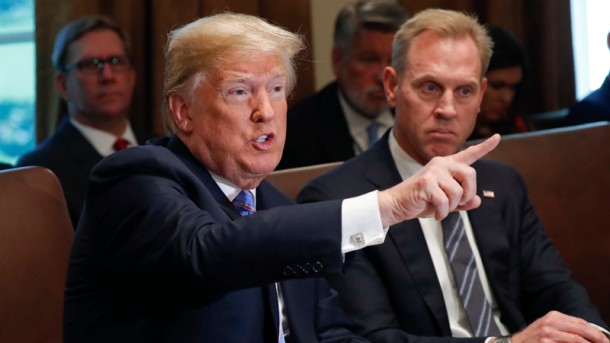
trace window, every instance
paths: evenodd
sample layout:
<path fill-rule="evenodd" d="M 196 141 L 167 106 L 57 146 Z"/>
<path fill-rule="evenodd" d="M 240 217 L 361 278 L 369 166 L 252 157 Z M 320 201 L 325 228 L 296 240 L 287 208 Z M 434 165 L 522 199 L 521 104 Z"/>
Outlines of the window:
<path fill-rule="evenodd" d="M 610 31 L 610 20 L 608 20 L 608 13 L 610 13 L 610 1 L 606 0 L 571 0 L 573 42 L 576 84 L 576 96 L 577 100 L 582 99 L 592 91 L 600 87 L 608 73 L 610 69 L 610 52 L 607 43 L 607 36 Z"/>
<path fill-rule="evenodd" d="M 35 50 L 34 27 L 34 0 L 0 0 L 0 55 L 1 60 L 0 67 L 0 162 L 14 164 L 19 156 L 35 146 L 35 132 L 34 128 L 35 112 Z"/>

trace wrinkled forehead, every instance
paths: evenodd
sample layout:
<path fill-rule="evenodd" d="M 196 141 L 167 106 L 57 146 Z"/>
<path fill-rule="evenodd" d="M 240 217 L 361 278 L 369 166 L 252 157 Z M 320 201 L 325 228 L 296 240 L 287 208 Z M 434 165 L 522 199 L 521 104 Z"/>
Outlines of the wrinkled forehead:
<path fill-rule="evenodd" d="M 280 55 L 266 52 L 246 52 L 237 50 L 225 53 L 219 59 L 217 63 L 208 70 L 207 75 L 211 81 L 218 82 L 232 82 L 247 81 L 264 80 L 282 78 L 289 78 L 289 66 L 285 60 Z"/>
<path fill-rule="evenodd" d="M 101 28 L 86 32 L 69 44 L 66 51 L 66 57 L 74 56 L 78 57 L 91 54 L 98 55 L 109 55 L 126 54 L 126 51 L 124 43 L 119 35 L 113 30 L 105 28 Z M 103 42 L 99 42 L 102 37 L 104 38 Z"/>

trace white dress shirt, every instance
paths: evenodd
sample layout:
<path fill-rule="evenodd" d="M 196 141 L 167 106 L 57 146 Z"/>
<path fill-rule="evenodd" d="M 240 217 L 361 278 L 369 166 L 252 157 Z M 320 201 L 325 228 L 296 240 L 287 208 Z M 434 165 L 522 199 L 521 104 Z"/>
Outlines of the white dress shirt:
<path fill-rule="evenodd" d="M 439 281 L 448 316 L 450 326 L 453 337 L 473 337 L 473 332 L 470 326 L 457 289 L 449 261 L 444 248 L 442 228 L 441 222 L 433 218 L 423 218 L 419 221 L 430 253 L 437 277 Z M 498 307 L 489 286 L 474 237 L 467 213 L 460 210 L 460 215 L 465 227 L 466 233 L 474 255 L 480 279 L 486 297 L 492 307 L 492 314 L 497 325 L 503 335 L 510 334 L 509 330 L 501 323 Z M 399 147 L 392 130 L 389 139 L 389 145 L 392 156 L 402 179 L 406 179 L 423 167 Z"/>
<path fill-rule="evenodd" d="M 381 244 L 384 240 L 387 233 L 387 228 L 382 228 L 381 218 L 378 206 L 377 197 L 377 190 L 358 197 L 346 199 L 342 202 L 342 241 L 341 245 L 343 254 L 355 250 L 363 248 L 370 245 Z M 228 199 L 233 200 L 242 190 L 226 179 L 210 172 L 211 176 Z M 281 334 L 286 337 L 290 335 L 289 329 L 286 323 L 286 315 L 284 309 L 284 303 L 280 285 L 275 283 L 276 290 L 278 295 L 278 307 L 282 330 Z M 251 189 L 254 199 L 256 209 L 256 189 Z M 359 237 L 358 241 L 352 238 L 352 237 Z"/>
<path fill-rule="evenodd" d="M 88 126 L 78 122 L 71 118 L 70 121 L 83 136 L 91 143 L 94 148 L 101 156 L 105 157 L 115 152 L 113 145 L 118 137 L 111 133 Z M 120 138 L 126 139 L 129 143 L 129 147 L 138 145 L 137 140 L 128 120 L 126 124 L 125 130 Z"/>
<path fill-rule="evenodd" d="M 373 120 L 367 118 L 362 115 L 357 113 L 356 110 L 351 107 L 339 92 L 339 100 L 347 122 L 349 131 L 354 141 L 354 151 L 356 155 L 368 149 L 368 138 L 367 129 Z M 390 128 L 394 125 L 394 118 L 389 109 L 385 109 L 375 120 L 379 125 L 377 137 L 380 137 Z"/>
<path fill-rule="evenodd" d="M 377 190 L 363 195 L 343 200 L 342 205 L 342 236 L 341 249 L 344 254 L 351 251 L 361 249 L 367 246 L 379 244 L 383 243 L 387 232 L 387 228 L 383 228 L 377 198 Z M 210 172 L 211 175 L 228 199 L 232 200 L 238 195 L 241 189 L 234 185 L 228 180 L 215 174 Z M 255 209 L 256 207 L 256 189 L 250 189 L 255 199 Z"/>

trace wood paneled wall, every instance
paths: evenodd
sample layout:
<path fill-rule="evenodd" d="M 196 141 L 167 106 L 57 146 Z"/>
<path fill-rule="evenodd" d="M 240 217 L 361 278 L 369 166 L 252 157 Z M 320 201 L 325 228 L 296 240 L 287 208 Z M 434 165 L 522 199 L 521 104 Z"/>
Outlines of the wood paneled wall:
<path fill-rule="evenodd" d="M 57 32 L 66 22 L 80 15 L 101 14 L 112 18 L 125 29 L 130 37 L 138 79 L 133 103 L 132 122 L 134 126 L 148 128 L 160 134 L 164 133 L 160 112 L 163 74 L 163 49 L 168 32 L 199 17 L 227 10 L 257 15 L 295 32 L 302 33 L 311 48 L 311 9 L 310 0 L 81 0 L 36 0 L 37 78 L 37 137 L 40 141 L 55 128 L 58 118 L 58 97 L 53 87 L 53 71 L 50 59 L 54 39 Z M 502 26 L 515 34 L 528 50 L 532 64 L 531 77 L 532 82 L 529 94 L 530 112 L 539 112 L 569 106 L 575 99 L 569 8 L 569 0 L 548 1 L 542 0 L 399 0 L 411 14 L 426 8 L 435 7 L 465 11 L 476 14 L 483 23 Z M 315 91 L 314 72 L 310 48 L 299 66 L 298 85 L 290 102 L 296 101 Z"/>

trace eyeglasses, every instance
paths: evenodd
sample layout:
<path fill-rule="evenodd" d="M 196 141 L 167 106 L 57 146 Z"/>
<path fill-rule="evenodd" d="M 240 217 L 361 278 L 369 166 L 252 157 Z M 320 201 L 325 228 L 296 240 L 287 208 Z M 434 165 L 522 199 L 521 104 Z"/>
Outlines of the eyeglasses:
<path fill-rule="evenodd" d="M 69 71 L 75 68 L 79 70 L 82 74 L 87 75 L 98 75 L 103 69 L 105 65 L 109 66 L 113 72 L 122 72 L 128 70 L 130 67 L 130 59 L 124 55 L 118 56 L 113 56 L 106 58 L 93 58 L 81 60 L 72 64 L 68 64 L 64 66 L 64 71 L 68 72 Z"/>

